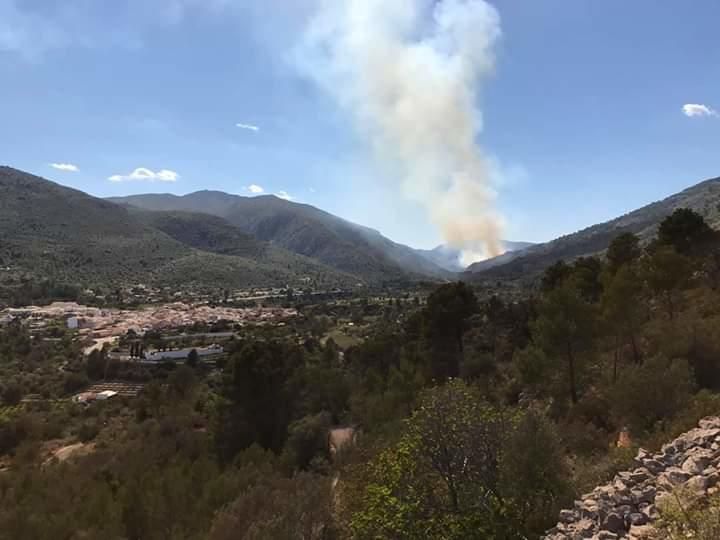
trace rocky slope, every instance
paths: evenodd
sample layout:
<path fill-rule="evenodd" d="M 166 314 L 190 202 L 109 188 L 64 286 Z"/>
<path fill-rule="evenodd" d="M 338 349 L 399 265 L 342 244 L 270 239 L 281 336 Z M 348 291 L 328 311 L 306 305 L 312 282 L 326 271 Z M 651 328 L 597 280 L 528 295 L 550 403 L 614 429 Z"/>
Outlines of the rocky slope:
<path fill-rule="evenodd" d="M 544 540 L 573 540 L 586 538 L 600 540 L 652 538 L 653 524 L 659 517 L 658 507 L 662 507 L 664 498 L 674 498 L 673 492 L 680 489 L 696 497 L 704 497 L 718 492 L 720 479 L 720 417 L 709 417 L 699 421 L 699 426 L 663 446 L 660 452 L 652 454 L 640 449 L 635 460 L 637 465 L 635 469 L 618 473 L 612 482 L 598 487 L 575 502 L 574 508 L 561 511 L 557 525 L 544 536 Z"/>

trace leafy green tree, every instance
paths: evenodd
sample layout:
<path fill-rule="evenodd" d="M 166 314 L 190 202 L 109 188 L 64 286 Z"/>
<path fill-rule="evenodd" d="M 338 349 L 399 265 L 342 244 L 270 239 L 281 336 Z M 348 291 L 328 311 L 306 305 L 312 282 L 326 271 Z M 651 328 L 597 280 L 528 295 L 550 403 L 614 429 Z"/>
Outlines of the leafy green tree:
<path fill-rule="evenodd" d="M 21 400 L 23 396 L 23 390 L 19 383 L 13 381 L 5 385 L 2 391 L 2 400 L 5 405 L 12 406 L 17 405 Z"/>
<path fill-rule="evenodd" d="M 478 310 L 477 298 L 471 288 L 463 282 L 442 285 L 429 296 L 425 310 L 428 340 L 432 351 L 432 359 L 433 375 L 439 380 L 458 376 L 460 372 L 460 365 L 464 350 L 463 335 L 467 327 L 467 319 Z"/>
<path fill-rule="evenodd" d="M 701 248 L 715 236 L 714 232 L 705 221 L 702 215 L 688 208 L 679 208 L 661 222 L 658 232 L 658 241 L 662 244 L 672 246 L 679 254 L 688 255 L 694 252 Z"/>
<path fill-rule="evenodd" d="M 309 365 L 300 369 L 299 384 L 300 388 L 296 410 L 296 414 L 314 414 L 324 411 L 329 412 L 334 422 L 339 422 L 348 410 L 348 402 L 351 391 L 351 380 L 349 375 L 345 370 L 335 367 L 324 367 L 320 365 Z"/>
<path fill-rule="evenodd" d="M 569 396 L 574 405 L 579 400 L 578 377 L 582 355 L 591 349 L 595 333 L 596 309 L 583 299 L 574 280 L 568 280 L 548 293 L 540 304 L 538 317 L 531 325 L 533 338 L 549 358 L 564 358 L 566 365 L 567 384 Z"/>
<path fill-rule="evenodd" d="M 95 349 L 88 355 L 86 362 L 86 372 L 90 380 L 99 380 L 104 378 L 106 373 L 108 362 L 106 351 Z"/>
<path fill-rule="evenodd" d="M 408 435 L 419 444 L 419 456 L 427 468 L 434 471 L 444 483 L 447 490 L 447 504 L 454 513 L 480 504 L 490 508 L 497 484 L 497 471 L 500 444 L 503 430 L 502 421 L 493 410 L 483 404 L 477 392 L 459 380 L 451 380 L 447 384 L 427 393 L 421 398 L 419 406 L 408 425 Z"/>
<path fill-rule="evenodd" d="M 626 232 L 619 235 L 613 239 L 608 248 L 606 256 L 608 263 L 608 269 L 612 274 L 616 273 L 619 269 L 625 265 L 631 264 L 638 260 L 642 253 L 639 238 L 634 234 L 630 232 Z"/>
<path fill-rule="evenodd" d="M 297 370 L 304 362 L 303 350 L 292 344 L 280 340 L 267 342 L 254 341 L 246 344 L 240 351 L 232 355 L 225 369 L 222 393 L 223 397 L 220 408 L 216 436 L 219 451 L 223 459 L 231 459 L 238 451 L 256 443 L 264 448 L 280 451 L 286 438 L 287 428 L 292 419 L 292 413 L 297 395 L 294 376 Z"/>
<path fill-rule="evenodd" d="M 424 358 L 409 350 L 401 351 L 399 360 L 394 361 L 384 375 L 379 376 L 378 372 L 366 372 L 365 377 L 358 381 L 358 385 L 350 398 L 351 415 L 354 421 L 373 429 L 383 430 L 386 425 L 391 425 L 410 414 L 418 395 L 430 379 Z"/>
<path fill-rule="evenodd" d="M 515 378 L 523 390 L 530 391 L 533 395 L 542 396 L 549 394 L 552 387 L 551 383 L 558 373 L 557 366 L 557 362 L 549 358 L 541 348 L 535 344 L 531 344 L 523 349 L 516 352 L 513 358 L 513 365 Z M 566 391 L 563 384 L 563 396 Z"/>
<path fill-rule="evenodd" d="M 621 346 L 627 342 L 631 345 L 635 362 L 640 364 L 641 356 L 637 344 L 637 336 L 644 318 L 643 298 L 644 290 L 643 284 L 633 267 L 627 264 L 622 266 L 613 274 L 608 274 L 607 279 L 608 283 L 603 294 L 601 303 L 603 321 L 614 339 L 615 344 L 613 370 L 613 381 L 617 380 L 617 370 L 620 351 Z"/>
<path fill-rule="evenodd" d="M 173 370 L 168 379 L 169 390 L 176 396 L 181 399 L 184 399 L 190 396 L 197 383 L 197 377 L 193 369 L 187 365 L 181 365 Z"/>
<path fill-rule="evenodd" d="M 677 252 L 674 248 L 667 246 L 659 246 L 650 256 L 645 259 L 644 272 L 646 281 L 650 290 L 656 298 L 663 302 L 669 318 L 673 319 L 676 312 L 678 300 L 678 293 L 687 283 L 691 275 L 692 270 L 691 261 L 685 256 Z"/>
<path fill-rule="evenodd" d="M 596 257 L 580 257 L 573 263 L 572 270 L 572 276 L 575 280 L 579 291 L 583 298 L 589 302 L 593 303 L 598 301 L 603 291 L 603 285 L 601 279 L 601 274 L 603 270 L 602 262 Z"/>
<path fill-rule="evenodd" d="M 513 534 L 512 538 L 535 538 L 550 527 L 559 511 L 573 500 L 574 491 L 560 438 L 553 425 L 539 412 L 531 409 L 520 416 L 504 443 L 500 468 L 501 492 L 504 500 L 505 516 L 510 522 L 509 528 Z"/>
<path fill-rule="evenodd" d="M 526 538 L 538 536 L 551 525 L 559 505 L 566 504 L 572 494 L 567 481 L 568 476 L 558 438 L 539 413 L 529 412 L 510 415 L 485 404 L 477 390 L 460 380 L 454 379 L 441 386 L 425 391 L 397 443 L 379 453 L 370 463 L 357 501 L 347 500 L 354 509 L 350 518 L 351 537 L 361 540 L 383 538 L 408 539 L 441 538 L 448 540 Z"/>
<path fill-rule="evenodd" d="M 687 406 L 692 390 L 692 377 L 686 361 L 682 359 L 669 360 L 660 356 L 647 358 L 642 366 L 632 366 L 625 370 L 612 391 L 612 410 L 618 421 L 627 424 L 636 434 L 642 434 L 657 428 L 659 423 L 670 419 Z"/>
<path fill-rule="evenodd" d="M 559 260 L 546 269 L 541 279 L 541 291 L 544 293 L 548 293 L 562 284 L 565 280 L 569 278 L 572 273 L 572 269 L 564 260 Z"/>
<path fill-rule="evenodd" d="M 66 394 L 70 394 L 76 392 L 89 384 L 89 381 L 86 375 L 81 373 L 71 373 L 66 376 L 63 384 L 63 388 Z"/>
<path fill-rule="evenodd" d="M 420 400 L 418 408 L 407 423 L 403 436 L 397 445 L 381 453 L 371 466 L 370 480 L 363 493 L 361 509 L 352 516 L 351 525 L 354 539 L 389 538 L 407 539 L 416 538 L 491 538 L 499 511 L 498 488 L 500 454 L 504 429 L 503 417 L 483 403 L 478 393 L 459 380 L 451 380 L 444 385 L 427 391 Z"/>
<path fill-rule="evenodd" d="M 331 416 L 325 412 L 304 417 L 290 425 L 288 429 L 288 439 L 285 445 L 284 452 L 286 459 L 293 469 L 307 469 L 315 457 L 325 458 L 329 457 L 328 437 L 331 424 Z"/>

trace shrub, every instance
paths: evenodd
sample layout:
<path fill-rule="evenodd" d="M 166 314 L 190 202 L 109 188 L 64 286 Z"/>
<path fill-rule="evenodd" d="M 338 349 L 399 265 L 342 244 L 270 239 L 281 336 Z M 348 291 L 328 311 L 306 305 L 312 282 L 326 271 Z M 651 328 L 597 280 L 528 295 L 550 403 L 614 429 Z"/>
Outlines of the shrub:
<path fill-rule="evenodd" d="M 611 406 L 619 424 L 627 424 L 634 434 L 638 435 L 649 432 L 658 427 L 662 428 L 664 423 L 685 407 L 690 399 L 692 387 L 692 377 L 686 361 L 681 359 L 668 360 L 660 355 L 649 359 L 641 366 L 631 366 L 624 369 L 612 391 L 612 399 Z"/>
<path fill-rule="evenodd" d="M 659 510 L 662 518 L 657 526 L 659 532 L 657 540 L 672 540 L 678 538 L 691 538 L 695 540 L 717 540 L 720 536 L 720 497 L 716 496 L 704 501 L 699 500 L 680 491 L 675 491 L 671 497 L 664 498 L 659 506 Z"/>

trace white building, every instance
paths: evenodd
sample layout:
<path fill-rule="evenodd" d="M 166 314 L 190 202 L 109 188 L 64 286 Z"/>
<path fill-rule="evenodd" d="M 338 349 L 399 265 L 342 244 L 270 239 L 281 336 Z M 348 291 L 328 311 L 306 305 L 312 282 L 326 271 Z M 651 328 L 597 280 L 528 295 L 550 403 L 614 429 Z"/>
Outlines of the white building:
<path fill-rule="evenodd" d="M 188 348 L 175 350 L 146 352 L 144 356 L 144 361 L 153 363 L 162 362 L 173 361 L 175 362 L 187 360 L 192 350 L 196 351 L 199 358 L 207 357 L 215 355 L 222 354 L 224 351 L 223 346 L 215 344 L 205 348 Z"/>

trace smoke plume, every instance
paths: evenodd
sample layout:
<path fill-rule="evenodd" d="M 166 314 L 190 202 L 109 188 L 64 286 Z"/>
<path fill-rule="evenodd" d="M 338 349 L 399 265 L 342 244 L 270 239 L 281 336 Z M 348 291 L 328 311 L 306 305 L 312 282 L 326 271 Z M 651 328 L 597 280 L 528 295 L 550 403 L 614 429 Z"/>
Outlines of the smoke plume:
<path fill-rule="evenodd" d="M 464 261 L 497 255 L 502 252 L 501 238 L 502 220 L 494 209 L 490 167 L 475 139 L 482 127 L 482 119 L 476 105 L 481 84 L 494 69 L 493 48 L 501 33 L 499 15 L 493 7 L 483 0 L 327 0 L 306 28 L 300 56 L 302 67 L 312 75 L 342 107 L 351 112 L 363 137 L 383 164 L 390 166 L 390 175 L 402 178 L 403 193 L 424 205 L 448 244 L 464 250 Z"/>

